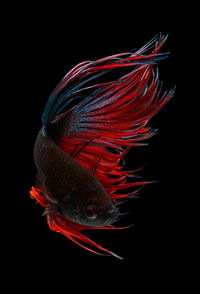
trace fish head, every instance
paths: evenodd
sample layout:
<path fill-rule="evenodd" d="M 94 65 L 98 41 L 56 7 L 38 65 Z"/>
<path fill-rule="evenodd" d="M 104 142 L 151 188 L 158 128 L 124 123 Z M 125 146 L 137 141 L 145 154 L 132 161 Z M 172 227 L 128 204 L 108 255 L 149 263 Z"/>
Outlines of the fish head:
<path fill-rule="evenodd" d="M 72 197 L 65 197 L 61 203 L 60 209 L 65 217 L 77 223 L 88 226 L 99 227 L 109 225 L 116 221 L 119 214 L 119 212 L 115 205 L 113 199 L 109 196 L 105 192 L 103 196 L 101 192 L 101 195 L 97 195 L 89 197 L 85 200 L 83 198 L 74 196 Z"/>
<path fill-rule="evenodd" d="M 89 201 L 82 207 L 81 220 L 82 224 L 84 224 L 90 226 L 99 227 L 109 225 L 113 223 L 117 218 L 119 214 L 118 210 L 115 206 L 113 202 L 111 200 L 113 199 L 110 199 L 105 202 L 97 201 Z"/>

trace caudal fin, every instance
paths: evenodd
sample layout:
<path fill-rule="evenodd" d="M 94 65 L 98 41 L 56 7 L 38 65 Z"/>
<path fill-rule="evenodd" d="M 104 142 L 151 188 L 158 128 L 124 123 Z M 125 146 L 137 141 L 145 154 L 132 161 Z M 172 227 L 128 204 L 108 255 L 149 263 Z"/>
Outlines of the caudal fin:
<path fill-rule="evenodd" d="M 142 118 L 143 122 L 147 121 L 154 113 L 158 111 L 161 107 L 173 95 L 172 91 L 159 101 L 157 95 L 160 90 L 158 78 L 158 74 L 154 74 L 152 69 L 154 63 L 167 57 L 169 53 L 158 53 L 158 52 L 168 37 L 160 35 L 155 37 L 139 50 L 135 52 L 129 52 L 117 54 L 94 61 L 84 61 L 76 66 L 68 72 L 57 86 L 51 95 L 47 103 L 42 117 L 43 121 L 44 134 L 47 135 L 50 131 L 56 136 L 60 137 L 66 134 L 81 132 L 83 127 L 84 132 L 88 128 L 91 132 L 95 123 L 98 128 L 104 126 L 105 133 L 111 129 L 110 124 L 114 125 L 119 124 L 118 120 L 114 114 L 116 113 L 122 117 L 120 124 L 125 123 L 128 125 L 122 128 L 129 130 L 131 124 L 140 127 L 141 119 L 138 121 L 137 116 L 141 117 L 141 111 L 145 110 Z M 114 71 L 120 68 L 125 68 L 130 69 L 129 73 L 116 80 L 109 82 L 93 83 L 93 82 L 110 71 Z M 127 117 L 124 123 L 124 114 Z M 120 135 L 122 130 L 118 127 Z M 149 82 L 152 76 L 152 83 Z M 106 112 L 108 115 L 101 115 Z M 79 114 L 81 116 L 79 121 Z"/>

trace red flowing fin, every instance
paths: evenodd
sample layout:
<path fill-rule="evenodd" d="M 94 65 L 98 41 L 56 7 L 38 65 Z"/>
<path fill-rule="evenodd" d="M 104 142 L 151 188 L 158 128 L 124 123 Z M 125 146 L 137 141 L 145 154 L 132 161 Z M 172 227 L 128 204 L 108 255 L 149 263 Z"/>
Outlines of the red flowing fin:
<path fill-rule="evenodd" d="M 47 222 L 50 228 L 51 229 L 57 232 L 61 233 L 74 242 L 85 249 L 91 252 L 101 255 L 105 255 L 105 253 L 121 259 L 123 259 L 122 258 L 111 251 L 106 249 L 82 234 L 81 231 L 87 229 L 95 229 L 97 228 L 95 227 L 91 227 L 78 224 L 71 221 L 60 215 L 56 212 L 49 209 L 48 203 L 42 195 L 40 190 L 33 187 L 30 193 L 31 197 L 36 199 L 41 205 L 46 207 L 45 214 L 47 218 Z M 123 229 L 127 227 L 118 228 L 114 228 L 113 226 L 107 226 L 105 227 L 98 227 L 97 229 Z M 86 246 L 86 245 L 83 244 L 87 244 L 90 246 L 99 250 L 99 252 Z"/>
<path fill-rule="evenodd" d="M 66 98 L 67 103 L 75 100 L 78 96 L 85 97 L 73 107 L 72 114 L 72 119 L 68 135 L 63 137 L 60 143 L 60 147 L 68 154 L 72 152 L 75 146 L 79 144 L 76 150 L 76 160 L 88 169 L 91 169 L 88 163 L 95 159 L 100 158 L 101 161 L 98 166 L 98 170 L 96 176 L 106 188 L 108 185 L 109 179 L 108 175 L 117 175 L 120 177 L 126 174 L 120 167 L 120 160 L 128 152 L 124 149 L 134 146 L 144 145 L 143 141 L 154 135 L 156 131 L 152 130 L 148 125 L 149 120 L 172 98 L 175 90 L 171 90 L 162 94 L 158 71 L 154 71 L 154 63 L 166 57 L 168 53 L 157 53 L 168 38 L 161 35 L 153 39 L 138 51 L 118 54 L 110 56 L 94 61 L 82 63 L 66 75 L 54 94 L 59 101 L 59 91 L 66 89 L 69 96 L 65 98 L 62 91 L 62 104 Z M 87 86 L 87 84 L 108 71 L 124 67 L 132 70 L 118 79 L 114 81 L 96 84 Z M 107 148 L 111 148 L 116 149 L 114 153 Z M 67 89 L 68 85 L 70 88 L 70 95 Z M 85 144 L 84 148 L 77 150 Z M 87 95 L 84 96 L 85 91 Z"/>
<path fill-rule="evenodd" d="M 41 189 L 33 187 L 32 186 L 30 193 L 30 197 L 33 198 L 39 203 L 43 206 L 46 207 L 48 203 L 47 199 L 44 196 Z"/>
<path fill-rule="evenodd" d="M 100 163 L 100 159 L 98 158 L 96 158 L 89 161 L 89 171 L 94 175 L 95 175 L 99 164 Z"/>
<path fill-rule="evenodd" d="M 83 144 L 84 145 L 80 147 L 79 144 L 77 145 L 76 146 L 70 155 L 70 156 L 74 158 L 85 149 L 85 147 L 91 143 L 96 137 L 91 139 L 90 140 Z M 99 137 L 98 135 L 97 137 Z M 81 148 L 78 148 L 79 147 Z"/>
<path fill-rule="evenodd" d="M 75 156 L 73 155 L 77 153 L 78 155 L 77 151 L 79 147 L 79 145 L 78 143 L 69 155 L 74 158 Z"/>
<path fill-rule="evenodd" d="M 95 229 L 95 227 L 88 227 L 80 225 L 78 225 L 60 216 L 59 217 L 55 214 L 51 214 L 47 216 L 48 218 L 47 220 L 50 228 L 65 235 L 68 238 L 80 246 L 87 250 L 96 254 L 102 255 L 106 255 L 103 253 L 106 253 L 115 257 L 122 259 L 122 258 L 111 251 L 106 249 L 90 239 L 83 235 L 80 231 L 84 229 Z M 90 248 L 83 244 L 87 244 L 101 251 L 102 252 L 99 252 Z M 100 229 L 108 229 L 108 227 L 103 227 Z"/>

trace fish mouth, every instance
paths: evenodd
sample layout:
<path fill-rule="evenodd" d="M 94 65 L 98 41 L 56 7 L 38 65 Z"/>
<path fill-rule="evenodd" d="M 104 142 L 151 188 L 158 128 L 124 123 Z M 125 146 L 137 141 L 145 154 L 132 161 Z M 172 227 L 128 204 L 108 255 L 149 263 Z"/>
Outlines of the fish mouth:
<path fill-rule="evenodd" d="M 114 223 L 117 218 L 119 214 L 119 212 L 116 208 L 112 208 L 112 209 L 108 211 L 108 212 L 104 218 L 104 225 L 108 225 Z"/>

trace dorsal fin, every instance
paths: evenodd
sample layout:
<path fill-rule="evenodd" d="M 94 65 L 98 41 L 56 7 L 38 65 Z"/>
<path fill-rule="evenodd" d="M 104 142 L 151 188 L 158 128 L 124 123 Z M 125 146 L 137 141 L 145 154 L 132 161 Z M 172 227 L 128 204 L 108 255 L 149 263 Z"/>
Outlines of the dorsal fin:
<path fill-rule="evenodd" d="M 67 136 L 70 128 L 70 124 L 72 116 L 72 111 L 70 110 L 66 112 L 59 115 L 51 122 L 47 124 L 46 129 L 46 136 L 50 138 L 56 143 L 58 144 L 64 136 Z"/>

